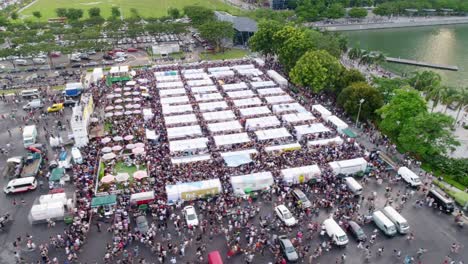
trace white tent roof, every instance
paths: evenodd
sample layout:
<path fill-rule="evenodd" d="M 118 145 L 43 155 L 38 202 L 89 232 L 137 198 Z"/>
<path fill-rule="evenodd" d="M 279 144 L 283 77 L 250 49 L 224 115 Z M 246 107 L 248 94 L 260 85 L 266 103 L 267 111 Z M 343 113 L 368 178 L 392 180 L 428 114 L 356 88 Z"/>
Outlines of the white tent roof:
<path fill-rule="evenodd" d="M 239 121 L 228 121 L 226 122 L 212 123 L 208 124 L 208 129 L 213 133 L 224 131 L 242 131 L 242 127 Z"/>
<path fill-rule="evenodd" d="M 222 85 L 222 87 L 224 91 L 228 91 L 239 90 L 248 89 L 248 87 L 246 83 L 244 82 L 240 82 L 242 83 L 226 84 Z"/>
<path fill-rule="evenodd" d="M 193 112 L 193 109 L 191 105 L 189 104 L 185 104 L 187 105 L 172 105 L 174 106 L 168 105 L 162 105 L 162 111 L 164 115 L 166 115 L 178 113 L 184 113 Z"/>
<path fill-rule="evenodd" d="M 271 112 L 268 107 L 264 106 L 259 106 L 261 107 L 257 107 L 243 108 L 239 109 L 240 113 L 242 117 L 253 116 L 265 114 L 270 114 Z"/>
<path fill-rule="evenodd" d="M 157 140 L 158 138 L 158 136 L 157 136 L 155 131 L 153 130 L 145 129 L 145 134 L 147 139 L 152 140 Z"/>
<path fill-rule="evenodd" d="M 246 121 L 246 128 L 252 130 L 254 130 L 262 128 L 273 127 L 278 126 L 281 124 L 277 117 L 273 116 L 267 116 L 265 117 L 254 118 L 248 119 Z"/>
<path fill-rule="evenodd" d="M 296 136 L 299 138 L 300 138 L 305 135 L 309 134 L 313 134 L 318 133 L 331 131 L 322 123 L 313 123 L 315 124 L 296 126 L 294 127 L 296 132 Z"/>
<path fill-rule="evenodd" d="M 129 72 L 129 66 L 120 66 L 119 69 L 119 73 L 125 73 Z"/>
<path fill-rule="evenodd" d="M 285 169 L 281 170 L 281 174 L 283 178 L 286 182 L 292 183 L 296 183 L 305 182 L 315 177 L 319 177 L 321 175 L 321 171 L 318 165 L 311 165 L 310 166 L 306 166 L 290 168 Z"/>
<path fill-rule="evenodd" d="M 241 69 L 239 71 L 238 69 L 238 73 L 241 75 L 248 76 L 258 76 L 263 75 L 263 72 L 257 69 Z"/>
<path fill-rule="evenodd" d="M 332 143 L 341 145 L 344 142 L 342 138 L 338 136 L 336 137 L 327 139 L 323 139 L 319 140 L 310 141 L 306 144 L 309 146 L 326 145 L 330 144 Z"/>
<path fill-rule="evenodd" d="M 231 70 L 226 70 L 228 71 L 220 71 L 212 72 L 211 75 L 212 76 L 216 78 L 228 76 L 234 76 L 235 73 Z"/>
<path fill-rule="evenodd" d="M 175 95 L 182 95 L 186 93 L 186 90 L 183 88 L 175 88 L 177 89 L 172 89 L 160 90 L 159 93 L 161 97 L 163 97 Z"/>
<path fill-rule="evenodd" d="M 204 79 L 208 79 L 209 78 L 208 74 L 207 74 L 203 72 L 201 73 L 195 73 L 189 74 L 185 73 L 184 76 L 185 79 L 188 80 Z"/>
<path fill-rule="evenodd" d="M 286 128 L 282 127 L 280 128 L 271 129 L 265 130 L 260 130 L 255 132 L 256 136 L 257 136 L 258 140 L 263 141 L 261 140 L 266 140 L 280 138 L 284 138 L 291 137 L 291 135 L 287 130 Z"/>
<path fill-rule="evenodd" d="M 210 101 L 215 101 L 222 100 L 223 98 L 223 97 L 220 93 L 216 92 L 215 93 L 211 93 L 197 94 L 194 95 L 195 99 L 197 102 Z"/>
<path fill-rule="evenodd" d="M 211 157 L 209 154 L 206 154 L 202 155 L 196 155 L 186 156 L 171 158 L 172 165 L 173 164 L 189 163 L 194 162 L 203 161 L 211 159 Z"/>
<path fill-rule="evenodd" d="M 283 89 L 276 87 L 275 88 L 271 88 L 257 89 L 257 93 L 260 95 L 267 95 L 282 94 L 286 94 L 286 93 Z"/>
<path fill-rule="evenodd" d="M 169 104 L 187 103 L 189 102 L 189 100 L 188 96 L 180 96 L 176 97 L 169 97 L 161 98 L 160 101 L 162 105 Z"/>
<path fill-rule="evenodd" d="M 323 106 L 321 104 L 317 104 L 312 106 L 312 109 L 320 113 L 322 118 L 327 118 L 327 117 L 332 115 L 332 113 Z"/>
<path fill-rule="evenodd" d="M 216 87 L 217 86 L 211 85 L 207 86 L 202 86 L 192 87 L 190 88 L 192 92 L 192 93 L 197 94 L 203 93 L 216 92 L 218 91 Z"/>
<path fill-rule="evenodd" d="M 177 81 L 175 82 L 171 82 L 157 83 L 156 86 L 157 88 L 161 89 L 176 88 L 180 87 L 184 87 L 184 85 L 181 81 Z"/>
<path fill-rule="evenodd" d="M 166 76 L 173 75 L 171 76 L 178 75 L 178 71 L 156 71 L 158 72 L 154 72 L 154 76 L 156 77 L 161 76 Z"/>
<path fill-rule="evenodd" d="M 273 87 L 277 85 L 272 81 L 255 81 L 257 82 L 252 82 L 250 83 L 251 85 L 254 89 L 258 88 L 267 87 Z"/>
<path fill-rule="evenodd" d="M 189 74 L 202 73 L 206 72 L 203 70 L 205 69 L 199 68 L 195 69 L 185 69 L 181 71 L 184 74 Z"/>
<path fill-rule="evenodd" d="M 119 67 L 117 66 L 112 66 L 109 72 L 110 74 L 114 74 L 119 72 Z"/>
<path fill-rule="evenodd" d="M 248 69 L 252 69 L 257 68 L 252 64 L 245 64 L 241 65 L 235 65 L 230 68 L 237 70 Z"/>
<path fill-rule="evenodd" d="M 197 123 L 198 121 L 195 114 L 186 114 L 184 115 L 166 116 L 164 117 L 165 121 L 166 126 L 170 125 L 186 123 Z"/>
<path fill-rule="evenodd" d="M 211 79 L 202 79 L 200 80 L 188 80 L 187 83 L 189 86 L 198 86 L 213 85 L 213 83 Z"/>
<path fill-rule="evenodd" d="M 156 81 L 159 82 L 171 82 L 178 81 L 180 80 L 180 76 L 176 75 L 169 75 L 167 76 L 156 76 Z"/>
<path fill-rule="evenodd" d="M 227 92 L 227 95 L 232 98 L 242 98 L 253 97 L 256 95 L 250 90 L 241 90 L 239 91 L 235 91 Z"/>
<path fill-rule="evenodd" d="M 297 113 L 287 114 L 282 116 L 282 120 L 288 123 L 296 123 L 301 122 L 314 120 L 315 118 L 311 113 L 307 112 L 299 112 L 301 113 Z"/>
<path fill-rule="evenodd" d="M 269 77 L 270 77 L 279 84 L 283 87 L 286 87 L 288 85 L 288 81 L 282 76 L 274 70 L 268 70 L 267 73 Z"/>
<path fill-rule="evenodd" d="M 230 180 L 231 184 L 234 189 L 234 193 L 239 191 L 243 192 L 247 189 L 250 189 L 252 191 L 263 190 L 261 189 L 269 188 L 274 182 L 273 176 L 272 176 L 271 172 L 258 172 L 260 173 L 255 173 L 244 175 L 232 176 Z"/>
<path fill-rule="evenodd" d="M 249 138 L 247 133 L 237 133 L 235 134 L 223 135 L 213 136 L 216 146 L 230 145 L 239 143 L 243 143 L 250 142 L 250 138 Z"/>
<path fill-rule="evenodd" d="M 248 150 L 233 151 L 227 152 L 223 152 L 219 154 L 223 157 L 232 156 L 234 156 L 246 154 L 252 154 L 257 153 L 259 152 L 255 149 L 246 149 Z"/>
<path fill-rule="evenodd" d="M 275 104 L 284 103 L 293 102 L 295 101 L 291 96 L 287 95 L 281 95 L 277 96 L 265 97 L 266 101 L 270 104 Z"/>
<path fill-rule="evenodd" d="M 224 111 L 220 111 L 203 113 L 203 117 L 207 122 L 212 121 L 229 120 L 236 119 L 236 117 L 234 113 L 230 110 L 226 110 Z"/>
<path fill-rule="evenodd" d="M 237 100 L 233 100 L 234 105 L 238 107 L 251 106 L 257 106 L 262 104 L 262 101 L 257 97 L 251 97 L 253 98 L 241 99 Z"/>
<path fill-rule="evenodd" d="M 338 130 L 342 130 L 348 128 L 348 125 L 343 121 L 341 119 L 334 115 L 333 115 L 326 118 L 327 121 L 332 123 L 336 128 Z"/>
<path fill-rule="evenodd" d="M 226 71 L 230 70 L 230 67 L 226 67 L 224 66 L 222 67 L 214 67 L 208 68 L 208 72 L 212 73 L 215 72 L 219 72 Z"/>
<path fill-rule="evenodd" d="M 291 112 L 306 112 L 307 110 L 302 106 L 298 103 L 291 103 L 289 104 L 280 104 L 274 105 L 272 106 L 273 110 L 274 113 Z"/>
<path fill-rule="evenodd" d="M 193 139 L 179 140 L 169 141 L 169 147 L 171 152 L 177 152 L 194 150 L 201 149 L 206 149 L 208 140 L 207 138 L 197 138 Z"/>
<path fill-rule="evenodd" d="M 174 139 L 181 138 L 189 136 L 201 136 L 202 134 L 201 129 L 199 125 L 194 125 L 192 126 L 185 126 L 179 127 L 167 128 L 167 134 L 169 139 Z"/>
<path fill-rule="evenodd" d="M 273 146 L 269 146 L 265 147 L 265 151 L 267 152 L 278 151 L 284 151 L 297 150 L 301 149 L 301 145 L 298 143 L 290 143 L 292 144 L 277 145 Z"/>
<path fill-rule="evenodd" d="M 227 109 L 228 107 L 227 103 L 224 101 L 220 101 L 218 102 L 200 103 L 199 106 L 201 112 L 207 112 L 215 110 Z"/>

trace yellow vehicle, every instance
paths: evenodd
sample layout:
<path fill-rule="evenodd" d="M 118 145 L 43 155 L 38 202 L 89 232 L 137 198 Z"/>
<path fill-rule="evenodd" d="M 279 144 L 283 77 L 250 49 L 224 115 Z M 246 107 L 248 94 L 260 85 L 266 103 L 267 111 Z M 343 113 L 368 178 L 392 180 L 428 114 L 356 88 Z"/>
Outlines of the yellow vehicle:
<path fill-rule="evenodd" d="M 47 112 L 51 113 L 52 112 L 56 112 L 62 110 L 64 108 L 63 103 L 57 103 L 59 104 L 54 104 L 50 107 L 47 108 Z"/>

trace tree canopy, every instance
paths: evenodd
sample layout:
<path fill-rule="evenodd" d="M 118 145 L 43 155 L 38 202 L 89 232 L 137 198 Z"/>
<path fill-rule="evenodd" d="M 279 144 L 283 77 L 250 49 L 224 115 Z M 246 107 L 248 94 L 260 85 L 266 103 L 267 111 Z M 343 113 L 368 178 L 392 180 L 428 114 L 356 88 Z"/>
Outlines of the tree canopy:
<path fill-rule="evenodd" d="M 183 10 L 184 10 L 185 15 L 190 18 L 192 22 L 195 26 L 203 24 L 209 21 L 211 21 L 215 19 L 214 13 L 213 10 L 204 7 L 198 6 L 185 6 Z"/>
<path fill-rule="evenodd" d="M 361 104 L 360 119 L 361 120 L 373 119 L 376 115 L 375 111 L 383 106 L 383 97 L 377 89 L 371 86 L 365 82 L 361 81 L 362 82 L 355 82 L 350 84 L 347 88 L 343 89 L 338 97 L 338 104 L 350 115 L 356 117 L 359 111 L 359 103 L 362 98 L 365 101 Z"/>
<path fill-rule="evenodd" d="M 222 46 L 222 39 L 232 39 L 234 35 L 234 29 L 232 23 L 224 21 L 214 21 L 200 25 L 198 29 L 200 33 L 201 37 L 202 37 L 214 45 L 216 51 L 219 51 Z"/>
<path fill-rule="evenodd" d="M 348 15 L 353 18 L 362 18 L 366 17 L 368 13 L 366 9 L 364 8 L 357 7 L 353 7 L 353 8 L 349 10 Z"/>
<path fill-rule="evenodd" d="M 249 40 L 249 47 L 255 52 L 259 52 L 265 56 L 274 55 L 276 51 L 274 43 L 274 35 L 284 27 L 280 22 L 273 20 L 264 20 L 258 23 L 258 30 Z"/>

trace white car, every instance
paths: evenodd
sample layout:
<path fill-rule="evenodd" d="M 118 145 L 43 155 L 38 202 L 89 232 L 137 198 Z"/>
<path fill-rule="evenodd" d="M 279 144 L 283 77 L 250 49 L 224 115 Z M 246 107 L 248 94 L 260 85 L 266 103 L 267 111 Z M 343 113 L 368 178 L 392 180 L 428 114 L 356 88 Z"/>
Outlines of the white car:
<path fill-rule="evenodd" d="M 275 209 L 276 214 L 281 221 L 283 221 L 286 226 L 292 226 L 296 224 L 296 220 L 295 218 L 288 209 L 285 205 L 278 205 Z"/>
<path fill-rule="evenodd" d="M 188 226 L 197 226 L 199 225 L 199 221 L 194 207 L 192 206 L 186 206 L 185 208 L 184 206 L 183 212 Z"/>
<path fill-rule="evenodd" d="M 118 62 L 124 62 L 127 60 L 125 58 L 121 57 L 117 58 L 113 61 Z"/>

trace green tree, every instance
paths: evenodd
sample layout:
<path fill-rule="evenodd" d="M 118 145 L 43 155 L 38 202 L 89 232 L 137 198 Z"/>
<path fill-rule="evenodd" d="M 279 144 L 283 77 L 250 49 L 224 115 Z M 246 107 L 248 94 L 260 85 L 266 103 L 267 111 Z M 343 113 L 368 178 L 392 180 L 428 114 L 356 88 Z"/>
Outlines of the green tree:
<path fill-rule="evenodd" d="M 346 12 L 342 4 L 338 3 L 333 3 L 328 9 L 326 13 L 327 18 L 334 19 L 336 19 L 344 17 Z"/>
<path fill-rule="evenodd" d="M 420 97 L 418 91 L 411 89 L 398 89 L 394 91 L 395 94 L 390 102 L 378 110 L 377 111 L 381 118 L 380 127 L 383 133 L 393 139 L 397 139 L 398 136 L 403 126 L 413 117 L 419 114 L 423 113 L 427 113 L 427 108 L 426 103 L 424 99 Z"/>
<path fill-rule="evenodd" d="M 317 93 L 326 89 L 333 89 L 339 80 L 340 74 L 343 70 L 342 66 L 338 60 L 326 51 L 319 50 L 317 51 L 309 51 L 302 56 L 291 71 L 290 74 L 291 79 L 294 84 L 306 87 Z"/>
<path fill-rule="evenodd" d="M 35 11 L 31 14 L 39 20 L 42 16 L 41 12 L 39 11 Z"/>
<path fill-rule="evenodd" d="M 361 82 L 366 82 L 366 78 L 365 77 L 359 70 L 353 69 L 345 69 L 340 75 L 340 77 L 335 88 L 336 88 L 335 93 L 338 94 L 345 88 L 352 84 L 352 83 Z"/>
<path fill-rule="evenodd" d="M 350 115 L 356 117 L 358 113 L 359 109 L 360 100 L 364 98 L 364 102 L 361 105 L 361 110 L 359 116 L 361 120 L 365 120 L 374 119 L 376 115 L 375 111 L 383 106 L 383 96 L 379 92 L 379 91 L 365 82 L 353 82 L 346 88 L 342 90 L 338 97 L 338 104 Z"/>
<path fill-rule="evenodd" d="M 199 30 L 201 37 L 212 43 L 215 47 L 215 50 L 218 51 L 222 48 L 222 39 L 233 39 L 235 32 L 232 23 L 224 21 L 213 21 L 208 23 L 202 24 L 199 28 Z"/>
<path fill-rule="evenodd" d="M 171 8 L 168 8 L 168 14 L 172 19 L 176 19 L 180 17 L 180 13 L 179 9 L 173 7 L 169 7 Z"/>
<path fill-rule="evenodd" d="M 55 12 L 58 18 L 59 17 L 67 17 L 67 9 L 65 8 L 57 8 L 56 7 Z"/>
<path fill-rule="evenodd" d="M 198 6 L 185 6 L 183 10 L 184 10 L 185 15 L 190 18 L 192 22 L 195 26 L 203 24 L 209 21 L 211 21 L 215 20 L 215 16 L 213 11 L 210 9 L 204 7 Z"/>
<path fill-rule="evenodd" d="M 433 71 L 424 71 L 420 72 L 413 72 L 412 76 L 409 80 L 409 84 L 419 91 L 427 92 L 431 91 L 435 87 L 440 86 L 441 82 L 441 76 L 437 73 Z"/>
<path fill-rule="evenodd" d="M 397 78 L 389 78 L 375 77 L 375 75 L 372 79 L 372 86 L 376 88 L 383 96 L 385 104 L 386 103 L 390 102 L 390 101 L 393 97 L 395 94 L 394 90 L 405 88 L 411 89 L 408 85 L 407 79 Z"/>
<path fill-rule="evenodd" d="M 137 9 L 136 8 L 132 8 L 130 9 L 131 17 L 134 18 L 140 18 L 140 15 Z"/>
<path fill-rule="evenodd" d="M 353 7 L 353 8 L 349 10 L 348 15 L 353 18 L 362 18 L 366 17 L 368 13 L 366 9 L 364 8 L 357 7 Z"/>
<path fill-rule="evenodd" d="M 16 20 L 20 17 L 19 16 L 17 12 L 13 12 L 10 14 L 10 18 L 13 20 Z"/>
<path fill-rule="evenodd" d="M 70 8 L 68 10 L 67 8 L 66 16 L 68 19 L 72 21 L 76 21 L 82 18 L 83 16 L 83 11 L 82 9 Z"/>
<path fill-rule="evenodd" d="M 319 38 L 320 33 L 316 31 L 308 30 L 302 28 L 290 27 L 285 27 L 274 35 L 274 39 L 283 39 L 285 41 L 275 42 L 276 45 L 280 45 L 277 50 L 277 54 L 280 62 L 284 67 L 286 71 L 290 71 L 294 66 L 301 56 L 314 47 L 315 39 Z"/>
<path fill-rule="evenodd" d="M 113 6 L 111 9 L 111 17 L 113 18 L 117 18 L 121 16 L 121 13 L 119 7 Z"/>
<path fill-rule="evenodd" d="M 258 30 L 249 40 L 249 46 L 253 52 L 259 52 L 265 56 L 270 56 L 274 55 L 276 51 L 274 43 L 275 43 L 273 38 L 275 34 L 283 28 L 283 25 L 279 22 L 272 20 L 264 20 L 258 23 Z"/>
<path fill-rule="evenodd" d="M 456 104 L 456 109 L 457 113 L 454 124 L 457 121 L 462 110 L 468 106 L 468 86 L 467 88 L 461 89 L 459 89 L 457 94 L 455 97 L 454 101 Z"/>
<path fill-rule="evenodd" d="M 461 144 L 454 138 L 453 134 L 449 129 L 453 122 L 453 118 L 440 113 L 427 113 L 423 112 L 411 118 L 403 125 L 401 132 L 398 137 L 399 146 L 405 151 L 415 155 L 424 159 L 429 159 L 435 155 L 446 154 L 448 150 L 452 150 L 456 146 Z"/>
<path fill-rule="evenodd" d="M 309 22 L 316 21 L 320 19 L 320 13 L 322 8 L 316 5 L 310 0 L 304 0 L 299 2 L 295 10 L 295 12 L 299 20 Z"/>
<path fill-rule="evenodd" d="M 88 13 L 89 17 L 99 17 L 101 16 L 100 12 L 101 12 L 100 8 L 96 7 L 95 7 L 88 9 Z"/>

